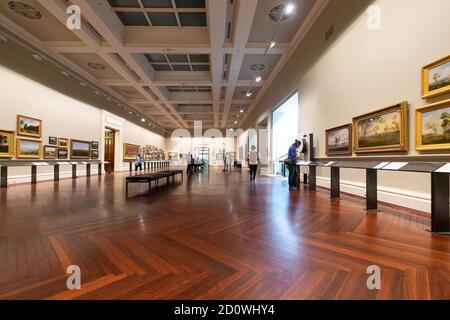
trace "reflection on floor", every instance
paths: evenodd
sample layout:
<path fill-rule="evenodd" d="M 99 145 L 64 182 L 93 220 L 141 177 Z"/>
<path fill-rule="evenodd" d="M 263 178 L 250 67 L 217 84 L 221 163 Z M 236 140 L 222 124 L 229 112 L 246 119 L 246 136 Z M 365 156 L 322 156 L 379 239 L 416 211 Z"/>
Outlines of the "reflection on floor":
<path fill-rule="evenodd" d="M 450 298 L 450 239 L 427 233 L 428 219 L 406 214 L 408 210 L 382 206 L 380 213 L 365 215 L 364 200 L 346 196 L 340 201 L 330 201 L 326 189 L 313 193 L 303 190 L 289 194 L 285 181 L 260 176 L 255 183 L 248 181 L 248 172 L 235 169 L 226 175 L 219 169 L 210 168 L 209 172 L 190 174 L 177 184 L 148 192 L 148 186 L 132 185 L 128 199 L 125 194 L 125 174 L 41 183 L 35 186 L 22 185 L 0 190 L 0 299 L 68 299 L 72 298 L 93 299 L 357 299 L 385 299 Z M 67 290 L 65 270 L 70 264 L 81 267 L 82 290 Z M 368 265 L 378 265 L 381 269 L 381 290 L 369 290 L 366 285 Z"/>

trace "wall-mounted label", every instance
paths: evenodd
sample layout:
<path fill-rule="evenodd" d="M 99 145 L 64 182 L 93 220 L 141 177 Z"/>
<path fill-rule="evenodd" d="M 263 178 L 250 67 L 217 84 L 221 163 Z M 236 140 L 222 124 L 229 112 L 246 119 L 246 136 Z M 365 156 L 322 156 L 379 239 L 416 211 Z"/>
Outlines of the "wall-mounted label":
<path fill-rule="evenodd" d="M 450 173 L 450 163 L 448 163 L 438 169 L 433 172 L 444 173 Z"/>
<path fill-rule="evenodd" d="M 383 167 L 383 170 L 398 170 L 402 168 L 408 164 L 408 162 L 392 162 L 387 165 Z"/>
<path fill-rule="evenodd" d="M 385 167 L 385 166 L 389 164 L 389 162 L 383 162 L 374 167 L 374 169 L 381 169 Z"/>

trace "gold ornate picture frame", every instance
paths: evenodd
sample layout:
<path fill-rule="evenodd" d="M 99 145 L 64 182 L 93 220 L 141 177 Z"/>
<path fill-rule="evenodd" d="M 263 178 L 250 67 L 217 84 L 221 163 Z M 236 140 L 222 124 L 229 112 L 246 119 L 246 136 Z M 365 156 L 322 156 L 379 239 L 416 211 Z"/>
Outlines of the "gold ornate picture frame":
<path fill-rule="evenodd" d="M 450 55 L 445 57 L 422 68 L 422 98 L 426 99 L 441 95 L 450 92 Z"/>
<path fill-rule="evenodd" d="M 450 150 L 450 99 L 432 104 L 415 110 L 415 146 L 417 151 Z"/>
<path fill-rule="evenodd" d="M 403 102 L 398 104 L 366 114 L 353 118 L 354 146 L 354 153 L 360 153 L 396 152 L 408 152 L 408 102 Z"/>

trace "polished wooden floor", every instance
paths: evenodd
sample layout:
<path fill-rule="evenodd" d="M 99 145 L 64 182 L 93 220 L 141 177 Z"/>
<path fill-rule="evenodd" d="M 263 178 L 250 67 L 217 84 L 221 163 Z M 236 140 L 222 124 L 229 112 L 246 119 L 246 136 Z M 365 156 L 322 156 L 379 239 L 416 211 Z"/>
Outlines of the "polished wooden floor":
<path fill-rule="evenodd" d="M 427 232 L 429 220 L 398 208 L 384 206 L 379 213 L 366 215 L 363 200 L 345 195 L 341 201 L 330 201 L 327 190 L 312 193 L 305 190 L 289 194 L 285 181 L 268 177 L 259 177 L 254 184 L 238 169 L 228 175 L 212 168 L 208 173 L 193 173 L 173 185 L 148 193 L 146 185 L 131 185 L 129 197 L 125 196 L 124 174 L 40 183 L 36 186 L 20 185 L 0 190 L 0 299 L 450 299 L 450 239 Z M 82 273 L 82 290 L 67 290 L 65 269 L 70 265 L 79 265 Z M 381 268 L 381 290 L 368 290 L 366 267 L 376 264 Z"/>

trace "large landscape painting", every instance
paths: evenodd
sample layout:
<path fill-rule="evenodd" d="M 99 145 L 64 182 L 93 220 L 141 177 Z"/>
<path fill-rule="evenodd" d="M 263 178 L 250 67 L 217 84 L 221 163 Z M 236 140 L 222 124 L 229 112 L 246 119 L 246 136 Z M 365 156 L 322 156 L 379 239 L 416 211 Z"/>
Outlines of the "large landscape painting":
<path fill-rule="evenodd" d="M 450 99 L 445 101 L 441 102 L 422 108 L 416 110 L 416 150 L 445 150 L 450 149 Z"/>
<path fill-rule="evenodd" d="M 17 134 L 19 135 L 32 137 L 36 138 L 40 138 L 41 137 L 42 129 L 42 120 L 20 115 L 18 115 L 17 118 Z"/>
<path fill-rule="evenodd" d="M 125 143 L 123 147 L 124 160 L 135 160 L 140 151 L 140 146 L 138 145 L 131 144 Z"/>
<path fill-rule="evenodd" d="M 326 155 L 350 155 L 352 152 L 352 124 L 347 125 L 338 127 L 326 130 Z"/>
<path fill-rule="evenodd" d="M 422 69 L 422 82 L 423 98 L 429 98 L 446 93 L 450 92 L 450 55 L 427 66 Z"/>
<path fill-rule="evenodd" d="M 18 137 L 16 146 L 17 148 L 16 154 L 17 158 L 36 159 L 40 159 L 41 157 L 41 144 L 43 144 L 39 141 L 19 138 Z"/>
<path fill-rule="evenodd" d="M 74 159 L 90 159 L 91 153 L 91 143 L 86 141 L 75 140 L 71 140 L 71 158 Z"/>
<path fill-rule="evenodd" d="M 9 158 L 13 157 L 14 154 L 13 149 L 14 141 L 13 143 L 14 137 L 14 132 L 10 131 L 0 130 L 0 158 Z"/>
<path fill-rule="evenodd" d="M 407 151 L 407 116 L 408 112 L 407 107 L 407 102 L 401 104 L 374 112 L 360 117 L 354 118 L 355 142 L 356 143 L 355 152 L 376 152 L 399 151 Z"/>

